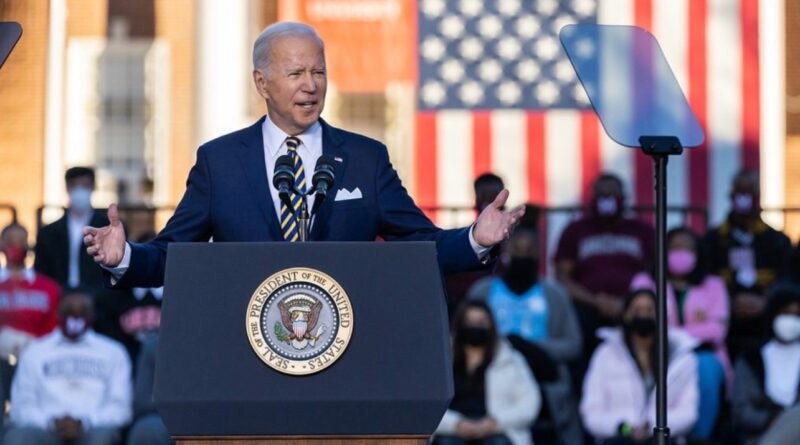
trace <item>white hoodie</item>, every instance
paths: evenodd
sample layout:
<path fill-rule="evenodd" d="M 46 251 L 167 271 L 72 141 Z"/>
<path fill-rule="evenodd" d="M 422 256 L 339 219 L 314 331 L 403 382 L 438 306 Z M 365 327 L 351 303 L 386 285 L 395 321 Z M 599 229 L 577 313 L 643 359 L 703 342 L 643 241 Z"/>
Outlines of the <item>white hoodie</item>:
<path fill-rule="evenodd" d="M 504 434 L 515 445 L 528 445 L 532 443 L 530 432 L 530 427 L 538 415 L 541 405 L 541 397 L 538 385 L 522 355 L 515 351 L 507 341 L 500 340 L 495 356 L 486 371 L 486 403 L 487 415 L 496 421 L 498 432 Z M 464 417 L 459 413 L 448 408 L 435 434 L 454 435 L 458 422 Z"/>
<path fill-rule="evenodd" d="M 625 423 L 633 427 L 647 426 L 652 429 L 656 420 L 656 386 L 647 395 L 640 371 L 624 341 L 621 329 L 598 329 L 597 336 L 605 340 L 594 352 L 584 382 L 580 413 L 586 429 L 596 438 L 604 439 L 616 436 L 620 423 Z M 698 390 L 697 360 L 693 350 L 699 343 L 683 330 L 669 328 L 669 360 L 667 374 L 667 419 L 672 435 L 676 437 L 685 436 L 691 431 L 698 416 L 699 395 Z"/>
<path fill-rule="evenodd" d="M 70 341 L 63 336 L 59 328 L 50 334 L 30 344 L 21 355 L 11 389 L 11 422 L 19 426 L 29 426 L 47 429 L 51 428 L 54 419 L 67 416 L 81 420 L 84 428 L 103 427 L 120 427 L 130 422 L 132 415 L 131 363 L 127 353 L 118 342 L 89 330 L 82 338 L 75 342 Z"/>

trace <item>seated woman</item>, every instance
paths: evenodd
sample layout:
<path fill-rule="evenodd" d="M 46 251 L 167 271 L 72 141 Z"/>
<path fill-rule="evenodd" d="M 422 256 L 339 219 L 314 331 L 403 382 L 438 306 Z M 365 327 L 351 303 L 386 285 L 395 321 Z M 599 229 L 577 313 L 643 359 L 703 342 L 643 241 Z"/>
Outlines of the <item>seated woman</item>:
<path fill-rule="evenodd" d="M 692 439 L 707 440 L 711 436 L 720 412 L 723 388 L 731 386 L 733 374 L 724 341 L 728 330 L 729 298 L 725 282 L 719 277 L 708 273 L 706 260 L 699 237 L 688 227 L 672 229 L 667 235 L 667 317 L 670 326 L 679 326 L 702 344 L 697 352 L 700 399 L 698 420 L 691 434 Z M 632 290 L 644 288 L 655 290 L 655 284 L 649 273 L 640 273 L 633 278 L 631 286 Z"/>
<path fill-rule="evenodd" d="M 584 382 L 580 413 L 586 429 L 598 443 L 606 445 L 652 443 L 651 435 L 655 422 L 656 408 L 656 337 L 656 298 L 651 290 L 638 290 L 629 294 L 623 305 L 622 328 L 605 328 L 598 330 L 598 336 L 604 341 L 593 354 Z M 675 438 L 686 437 L 697 420 L 698 402 L 697 360 L 693 350 L 698 342 L 682 330 L 669 333 L 667 380 L 668 401 L 667 414 L 671 436 Z"/>
<path fill-rule="evenodd" d="M 526 445 L 532 443 L 529 428 L 537 416 L 542 404 L 538 386 L 525 361 L 504 339 L 498 338 L 494 320 L 487 305 L 478 301 L 467 301 L 460 307 L 453 320 L 452 329 L 454 352 L 454 376 L 455 396 L 436 431 L 434 438 L 434 445 Z"/>
<path fill-rule="evenodd" d="M 759 349 L 744 352 L 736 362 L 732 402 L 733 413 L 735 424 L 749 441 L 763 445 L 794 444 L 800 443 L 800 287 L 789 285 L 779 285 L 772 292 L 767 304 L 767 316 L 772 328 L 772 338 Z"/>
<path fill-rule="evenodd" d="M 507 337 L 512 346 L 525 357 L 540 387 L 543 398 L 543 408 L 534 427 L 534 434 L 539 440 L 568 445 L 579 443 L 583 440 L 583 433 L 577 413 L 577 398 L 568 367 L 582 356 L 582 335 L 572 302 L 564 289 L 555 282 L 544 279 L 539 273 L 539 251 L 538 232 L 532 227 L 519 226 L 502 246 L 500 258 L 502 269 L 498 275 L 478 281 L 469 291 L 469 298 L 486 301 L 495 317 L 499 333 Z"/>

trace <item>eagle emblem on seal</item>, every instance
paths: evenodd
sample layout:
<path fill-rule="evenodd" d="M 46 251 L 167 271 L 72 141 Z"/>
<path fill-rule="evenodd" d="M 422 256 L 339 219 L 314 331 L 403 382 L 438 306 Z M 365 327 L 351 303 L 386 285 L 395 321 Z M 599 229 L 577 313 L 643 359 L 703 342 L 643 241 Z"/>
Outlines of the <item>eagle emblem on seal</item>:
<path fill-rule="evenodd" d="M 326 329 L 325 325 L 317 326 L 323 303 L 309 295 L 298 293 L 287 298 L 277 304 L 280 312 L 281 322 L 275 324 L 275 333 L 280 340 L 286 342 L 296 349 L 301 350 L 309 346 L 314 346 L 316 342 L 324 333 Z"/>

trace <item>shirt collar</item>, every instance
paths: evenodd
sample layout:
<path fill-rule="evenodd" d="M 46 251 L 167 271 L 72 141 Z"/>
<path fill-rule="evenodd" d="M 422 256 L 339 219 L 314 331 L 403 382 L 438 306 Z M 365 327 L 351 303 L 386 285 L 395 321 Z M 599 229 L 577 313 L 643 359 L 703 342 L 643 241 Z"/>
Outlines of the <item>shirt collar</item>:
<path fill-rule="evenodd" d="M 23 274 L 23 279 L 29 283 L 33 283 L 35 280 L 35 271 L 31 268 L 25 268 Z M 10 277 L 10 273 L 7 267 L 0 267 L 0 282 L 7 281 Z"/>
<path fill-rule="evenodd" d="M 94 209 L 91 209 L 87 212 L 86 212 L 82 218 L 76 218 L 67 208 L 66 212 L 68 223 L 76 224 L 82 227 L 89 224 L 92 218 L 94 213 Z"/>
<path fill-rule="evenodd" d="M 276 158 L 281 154 L 285 154 L 285 150 L 280 150 L 285 140 L 289 135 L 275 125 L 267 115 L 262 125 L 263 138 L 266 151 L 271 158 Z M 300 134 L 295 136 L 301 140 L 303 146 L 313 154 L 321 155 L 321 148 L 322 128 L 318 120 L 310 127 Z"/>
<path fill-rule="evenodd" d="M 93 329 L 89 328 L 79 339 L 74 341 L 67 338 L 63 333 L 59 327 L 56 327 L 54 331 L 55 338 L 57 343 L 73 345 L 77 345 L 85 343 L 92 340 L 94 337 L 94 333 Z"/>

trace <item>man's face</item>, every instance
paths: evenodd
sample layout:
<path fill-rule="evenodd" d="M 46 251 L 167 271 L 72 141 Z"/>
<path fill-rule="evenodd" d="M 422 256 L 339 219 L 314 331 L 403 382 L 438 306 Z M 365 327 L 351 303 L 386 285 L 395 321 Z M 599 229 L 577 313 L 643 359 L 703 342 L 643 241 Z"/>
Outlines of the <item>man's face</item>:
<path fill-rule="evenodd" d="M 622 198 L 623 196 L 622 191 L 618 183 L 612 180 L 604 179 L 596 182 L 594 186 L 594 193 L 595 197 L 618 197 Z"/>
<path fill-rule="evenodd" d="M 0 245 L 8 263 L 11 266 L 23 266 L 28 249 L 27 232 L 20 227 L 15 227 L 7 230 L 0 241 Z"/>
<path fill-rule="evenodd" d="M 257 89 L 267 103 L 269 117 L 277 126 L 290 135 L 300 134 L 316 122 L 323 110 L 327 84 L 324 50 L 314 38 L 306 36 L 286 36 L 276 41 L 270 50 L 268 67 L 265 71 L 255 70 L 253 74 Z"/>
<path fill-rule="evenodd" d="M 69 191 L 75 188 L 83 188 L 91 190 L 95 189 L 94 188 L 94 184 L 92 178 L 89 176 L 78 176 L 70 179 L 66 184 L 67 190 Z"/>
<path fill-rule="evenodd" d="M 754 178 L 747 175 L 741 175 L 734 180 L 733 187 L 730 197 L 733 211 L 737 214 L 744 215 L 755 214 L 760 207 L 759 200 L 758 184 L 754 182 Z"/>

